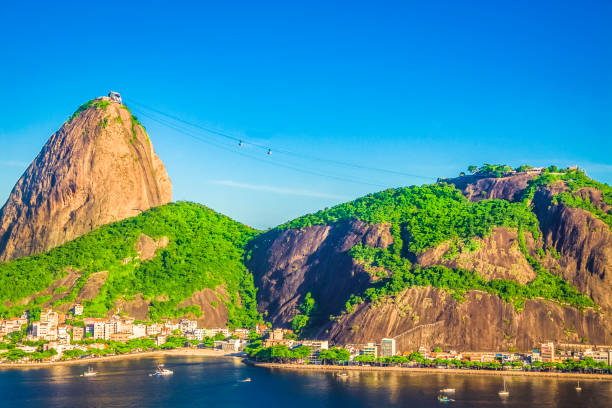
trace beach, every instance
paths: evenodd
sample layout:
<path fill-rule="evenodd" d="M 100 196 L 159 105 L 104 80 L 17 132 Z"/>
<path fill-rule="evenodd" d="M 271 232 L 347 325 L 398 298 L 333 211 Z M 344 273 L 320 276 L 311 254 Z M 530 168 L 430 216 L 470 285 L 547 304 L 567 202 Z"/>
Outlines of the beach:
<path fill-rule="evenodd" d="M 48 361 L 42 362 L 14 363 L 4 363 L 0 364 L 0 369 L 29 368 L 38 368 L 62 365 L 70 365 L 94 363 L 127 359 L 134 359 L 146 357 L 171 356 L 199 356 L 222 357 L 240 357 L 243 353 L 237 353 L 225 352 L 221 350 L 211 349 L 185 348 L 177 348 L 179 349 L 159 350 L 108 356 L 102 356 L 69 360 Z"/>
<path fill-rule="evenodd" d="M 612 375 L 604 374 L 561 373 L 554 372 L 521 371 L 491 370 L 446 369 L 430 368 L 423 368 L 366 366 L 317 365 L 269 363 L 263 363 L 247 360 L 247 364 L 258 367 L 291 370 L 320 371 L 351 371 L 374 372 L 398 372 L 420 374 L 437 374 L 483 376 L 500 376 L 541 377 L 585 380 L 612 381 Z"/>

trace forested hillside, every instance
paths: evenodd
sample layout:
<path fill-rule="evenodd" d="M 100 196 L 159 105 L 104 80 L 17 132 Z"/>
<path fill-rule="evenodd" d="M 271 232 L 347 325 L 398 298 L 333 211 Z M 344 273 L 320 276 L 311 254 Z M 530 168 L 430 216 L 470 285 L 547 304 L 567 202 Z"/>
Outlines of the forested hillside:
<path fill-rule="evenodd" d="M 0 264 L 0 316 L 13 316 L 26 309 L 49 305 L 56 307 L 69 306 L 78 300 L 83 302 L 86 316 L 103 316 L 115 309 L 118 300 L 129 302 L 136 298 L 143 298 L 148 310 L 148 319 L 157 320 L 163 317 L 176 317 L 187 314 L 201 317 L 202 311 L 198 305 L 180 306 L 181 302 L 189 298 L 196 292 L 207 288 L 216 292 L 218 300 L 209 302 L 223 304 L 227 309 L 228 322 L 230 326 L 252 327 L 258 319 L 252 275 L 243 266 L 244 246 L 257 232 L 199 204 L 180 202 L 151 209 L 135 217 L 104 226 L 84 236 L 42 254 Z M 70 274 L 74 276 L 69 286 L 57 286 L 54 282 L 65 281 Z M 153 248 L 138 248 L 142 242 Z"/>
<path fill-rule="evenodd" d="M 557 168 L 533 169 L 527 165 L 516 169 L 500 165 L 472 169 L 475 175 L 443 180 L 436 184 L 386 190 L 290 221 L 255 239 L 251 247 L 253 259 L 249 265 L 255 276 L 259 299 L 273 323 L 291 325 L 296 316 L 303 331 L 345 341 L 379 340 L 380 336 L 392 336 L 422 325 L 422 317 L 414 311 L 416 298 L 426 291 L 450 296 L 457 309 L 471 307 L 476 292 L 497 298 L 496 305 L 512 314 L 502 321 L 517 321 L 519 328 L 513 339 L 506 327 L 503 341 L 519 343 L 541 335 L 535 327 L 529 338 L 521 330 L 522 315 L 529 316 L 548 301 L 549 313 L 561 313 L 567 316 L 555 325 L 559 332 L 575 333 L 582 313 L 604 312 L 597 317 L 609 320 L 607 306 L 610 297 L 606 272 L 610 265 L 610 217 L 612 195 L 610 186 L 591 180 L 582 170 Z M 597 245 L 573 243 L 560 228 L 576 231 L 591 228 L 602 237 Z M 319 311 L 306 324 L 301 305 L 307 295 L 316 301 Z M 445 299 L 443 304 L 431 304 L 433 324 L 450 312 Z M 592 322 L 582 328 L 584 338 L 603 335 L 598 326 Z M 557 218 L 564 208 L 568 211 L 587 211 L 575 214 L 564 223 Z M 578 216 L 591 217 L 595 222 L 580 223 Z M 453 324 L 466 327 L 468 315 Z M 455 183 L 467 188 L 466 193 L 455 187 Z"/>

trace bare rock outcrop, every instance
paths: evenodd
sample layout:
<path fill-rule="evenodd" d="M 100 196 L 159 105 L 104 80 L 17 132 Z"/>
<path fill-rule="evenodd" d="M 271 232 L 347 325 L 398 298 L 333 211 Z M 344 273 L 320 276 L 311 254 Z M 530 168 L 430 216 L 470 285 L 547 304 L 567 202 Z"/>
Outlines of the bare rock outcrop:
<path fill-rule="evenodd" d="M 529 181 L 540 174 L 539 173 L 520 173 L 510 176 L 497 178 L 478 174 L 443 180 L 449 184 L 454 184 L 457 189 L 461 190 L 468 200 L 473 201 L 479 201 L 485 199 L 504 199 L 510 201 L 518 201 L 522 192 L 527 186 Z"/>
<path fill-rule="evenodd" d="M 248 265 L 256 280 L 258 309 L 275 326 L 287 325 L 296 313 L 296 308 L 305 294 L 309 292 L 317 299 L 320 315 L 338 313 L 352 292 L 357 293 L 365 288 L 370 280 L 370 275 L 347 254 L 348 250 L 357 244 L 361 243 L 376 247 L 388 247 L 393 241 L 388 225 L 370 225 L 361 221 L 354 220 L 332 226 L 314 226 L 301 230 L 271 231 L 259 237 L 252 243 L 253 255 Z"/>
<path fill-rule="evenodd" d="M 321 330 L 320 336 L 328 338 L 339 344 L 358 344 L 370 341 L 379 341 L 384 337 L 396 338 L 398 350 L 413 350 L 420 346 L 452 348 L 474 351 L 506 350 L 512 348 L 528 350 L 542 342 L 552 340 L 558 343 L 576 343 L 587 341 L 592 344 L 611 344 L 611 319 L 603 313 L 592 310 L 582 312 L 574 308 L 543 300 L 527 300 L 524 309 L 520 312 L 515 311 L 513 305 L 503 301 L 497 296 L 478 291 L 467 292 L 465 301 L 459 302 L 446 292 L 432 287 L 412 287 L 405 290 L 395 300 L 388 300 L 377 306 L 366 303 L 359 305 L 354 313 L 339 320 L 331 322 Z"/>
<path fill-rule="evenodd" d="M 155 153 L 149 137 L 124 105 L 99 97 L 104 104 L 92 104 L 54 133 L 14 187 L 6 203 L 0 212 L 0 262 L 42 252 L 78 237 L 104 224 L 134 216 L 152 207 L 162 205 L 171 201 L 171 183 L 162 162 Z"/>

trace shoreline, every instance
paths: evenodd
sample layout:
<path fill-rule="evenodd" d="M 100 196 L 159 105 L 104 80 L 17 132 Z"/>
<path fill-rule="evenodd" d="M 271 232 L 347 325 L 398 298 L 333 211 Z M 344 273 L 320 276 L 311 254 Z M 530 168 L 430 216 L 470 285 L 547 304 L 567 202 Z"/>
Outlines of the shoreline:
<path fill-rule="evenodd" d="M 329 371 L 342 372 L 350 371 L 367 372 L 395 372 L 411 374 L 433 374 L 456 375 L 474 375 L 497 376 L 512 376 L 569 379 L 604 381 L 612 381 L 612 375 L 606 374 L 589 374 L 573 373 L 541 372 L 480 370 L 446 369 L 411 367 L 390 367 L 368 366 L 350 366 L 328 365 L 310 365 L 254 362 L 246 359 L 246 363 L 252 366 L 273 369 L 297 370 L 331 372 Z"/>
<path fill-rule="evenodd" d="M 89 358 L 59 361 L 50 361 L 34 363 L 0 363 L 0 370 L 4 369 L 35 368 L 45 368 L 54 366 L 67 365 L 89 364 L 110 361 L 148 357 L 156 357 L 169 355 L 188 356 L 232 357 L 243 357 L 243 353 L 233 353 L 212 349 L 180 348 L 179 349 L 161 350 L 134 353 L 109 356 L 102 356 Z"/>

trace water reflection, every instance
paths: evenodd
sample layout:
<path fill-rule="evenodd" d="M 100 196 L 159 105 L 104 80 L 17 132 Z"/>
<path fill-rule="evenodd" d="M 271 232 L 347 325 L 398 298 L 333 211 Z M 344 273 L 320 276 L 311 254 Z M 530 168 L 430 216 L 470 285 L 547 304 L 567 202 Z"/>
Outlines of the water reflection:
<path fill-rule="evenodd" d="M 576 381 L 550 378 L 506 377 L 506 383 L 511 395 L 503 400 L 497 393 L 503 386 L 503 376 L 495 376 L 369 372 L 349 371 L 344 378 L 334 372 L 302 371 L 257 368 L 246 366 L 237 358 L 219 358 L 195 356 L 167 356 L 122 360 L 112 362 L 71 365 L 22 370 L 0 370 L 0 406 L 25 407 L 147 406 L 156 407 L 190 406 L 257 407 L 287 406 L 298 408 L 349 406 L 353 408 L 368 407 L 439 407 L 436 397 L 442 388 L 456 388 L 454 407 L 554 407 L 609 407 L 612 395 L 612 383 L 595 381 L 581 380 L 582 393 L 575 392 Z M 162 363 L 175 372 L 172 377 L 148 377 L 158 363 Z M 79 377 L 90 366 L 99 374 L 94 377 Z M 242 382 L 247 377 L 252 378 L 252 382 Z"/>

